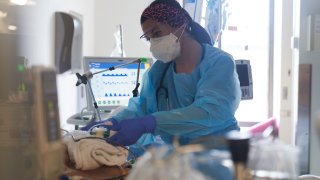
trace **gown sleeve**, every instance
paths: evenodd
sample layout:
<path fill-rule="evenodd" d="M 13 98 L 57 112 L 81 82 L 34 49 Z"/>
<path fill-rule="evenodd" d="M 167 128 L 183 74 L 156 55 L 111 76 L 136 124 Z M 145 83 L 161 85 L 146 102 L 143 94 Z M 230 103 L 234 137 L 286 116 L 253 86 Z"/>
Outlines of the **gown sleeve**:
<path fill-rule="evenodd" d="M 159 81 L 159 74 L 161 74 L 166 66 L 164 63 L 157 61 L 152 66 L 150 70 L 145 73 L 143 77 L 143 81 L 141 91 L 139 96 L 131 98 L 127 107 L 117 114 L 113 118 L 119 122 L 125 119 L 140 117 L 153 113 L 156 109 L 155 89 L 154 87 L 158 85 Z M 156 137 L 152 134 L 147 134 L 142 135 L 136 144 L 129 146 L 133 150 L 137 151 L 136 154 L 140 154 L 142 150 L 141 145 L 143 146 L 154 143 L 156 141 Z"/>

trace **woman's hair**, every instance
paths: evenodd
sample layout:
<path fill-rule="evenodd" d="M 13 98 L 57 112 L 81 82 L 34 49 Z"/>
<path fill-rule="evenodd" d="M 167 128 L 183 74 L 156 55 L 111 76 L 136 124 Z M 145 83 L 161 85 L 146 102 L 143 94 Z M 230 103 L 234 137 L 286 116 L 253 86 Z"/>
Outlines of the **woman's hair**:
<path fill-rule="evenodd" d="M 151 19 L 159 22 L 167 24 L 174 28 L 176 28 L 180 27 L 184 24 L 187 24 L 187 28 L 186 28 L 191 36 L 195 38 L 199 43 L 206 43 L 212 45 L 214 45 L 213 44 L 209 35 L 205 29 L 196 22 L 192 20 L 192 19 L 186 10 L 181 7 L 179 3 L 175 0 L 155 0 L 144 10 L 142 14 L 140 19 L 140 23 L 143 24 L 147 19 Z"/>

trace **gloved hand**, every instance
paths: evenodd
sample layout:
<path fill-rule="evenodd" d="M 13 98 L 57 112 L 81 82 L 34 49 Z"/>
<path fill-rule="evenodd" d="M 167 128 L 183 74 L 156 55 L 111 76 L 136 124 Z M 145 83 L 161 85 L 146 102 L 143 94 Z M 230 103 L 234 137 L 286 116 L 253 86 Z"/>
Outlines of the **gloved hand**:
<path fill-rule="evenodd" d="M 99 126 L 96 127 L 99 127 L 104 126 L 108 128 L 109 128 L 109 127 L 114 129 L 116 129 L 114 130 L 119 129 L 119 124 L 115 119 L 111 118 L 110 119 L 99 121 L 97 121 L 93 120 L 89 122 L 86 126 L 80 128 L 80 130 L 87 131 L 94 126 L 97 125 Z M 102 124 L 100 125 L 97 124 Z"/>
<path fill-rule="evenodd" d="M 118 123 L 118 125 L 106 126 L 111 130 L 118 131 L 117 133 L 110 138 L 110 140 L 119 144 L 125 145 L 126 146 L 134 144 L 144 133 L 153 133 L 156 127 L 156 120 L 154 116 L 150 115 L 146 116 L 140 117 L 135 118 L 127 119 L 125 119 Z"/>

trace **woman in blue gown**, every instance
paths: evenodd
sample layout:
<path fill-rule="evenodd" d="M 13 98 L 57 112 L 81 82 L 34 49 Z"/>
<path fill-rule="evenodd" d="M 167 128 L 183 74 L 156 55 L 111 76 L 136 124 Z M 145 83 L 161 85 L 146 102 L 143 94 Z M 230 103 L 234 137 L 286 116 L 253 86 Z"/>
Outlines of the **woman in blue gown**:
<path fill-rule="evenodd" d="M 142 89 L 139 97 L 131 98 L 127 108 L 104 123 L 112 130 L 117 131 L 115 135 L 111 137 L 111 140 L 124 145 L 131 145 L 137 143 L 143 145 L 151 144 L 154 140 L 154 135 L 159 135 L 165 143 L 172 143 L 173 137 L 178 136 L 180 144 L 187 144 L 192 140 L 199 137 L 207 135 L 222 135 L 232 130 L 240 130 L 234 115 L 240 101 L 240 86 L 234 60 L 231 55 L 221 50 L 214 47 L 207 32 L 198 23 L 194 22 L 186 10 L 181 7 L 179 3 L 174 0 L 154 0 L 143 12 L 141 16 L 141 25 L 144 33 L 142 37 L 150 42 L 150 51 L 157 60 L 144 77 Z"/>

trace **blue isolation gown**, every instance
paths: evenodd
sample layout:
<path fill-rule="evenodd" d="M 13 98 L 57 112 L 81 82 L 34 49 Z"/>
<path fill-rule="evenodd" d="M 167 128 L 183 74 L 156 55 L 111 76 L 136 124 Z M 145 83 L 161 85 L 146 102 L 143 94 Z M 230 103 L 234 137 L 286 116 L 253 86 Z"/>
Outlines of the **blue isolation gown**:
<path fill-rule="evenodd" d="M 113 118 L 119 121 L 127 118 L 140 117 L 152 114 L 156 119 L 157 125 L 154 134 L 159 135 L 164 142 L 171 143 L 174 136 L 178 136 L 181 144 L 185 144 L 198 137 L 206 135 L 222 135 L 232 130 L 240 130 L 234 115 L 240 101 L 240 86 L 233 58 L 225 52 L 211 46 L 204 44 L 202 46 L 203 51 L 201 59 L 191 74 L 182 73 L 175 73 L 174 69 L 175 63 L 164 63 L 160 61 L 156 61 L 144 77 L 142 89 L 139 97 L 131 98 L 128 107 Z M 150 134 L 146 134 L 139 139 L 138 143 L 145 145 L 154 141 L 154 136 Z"/>

